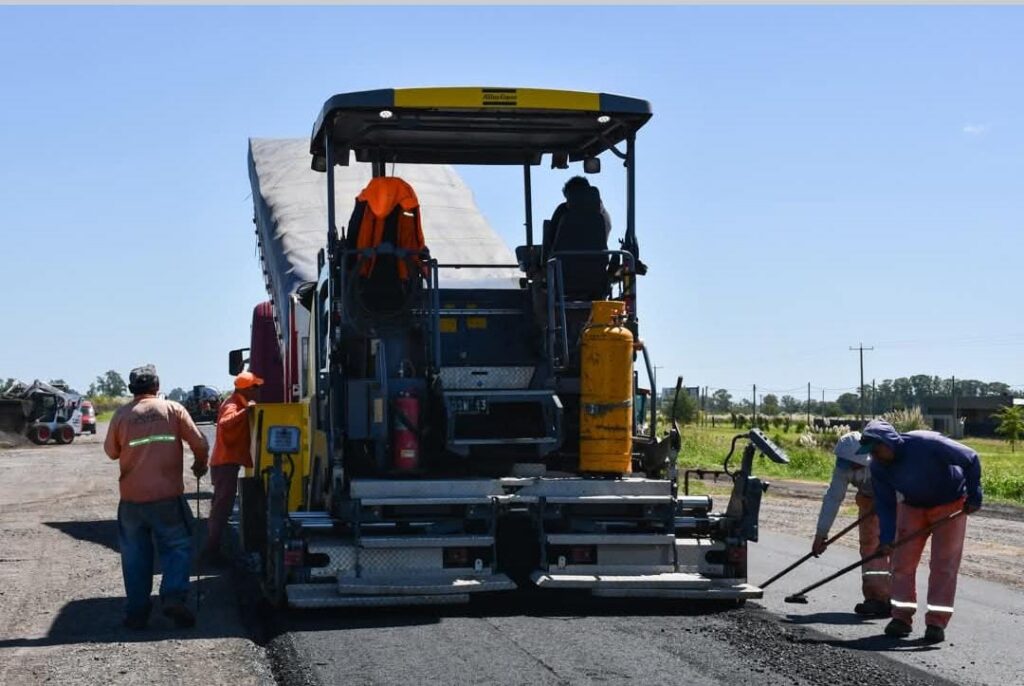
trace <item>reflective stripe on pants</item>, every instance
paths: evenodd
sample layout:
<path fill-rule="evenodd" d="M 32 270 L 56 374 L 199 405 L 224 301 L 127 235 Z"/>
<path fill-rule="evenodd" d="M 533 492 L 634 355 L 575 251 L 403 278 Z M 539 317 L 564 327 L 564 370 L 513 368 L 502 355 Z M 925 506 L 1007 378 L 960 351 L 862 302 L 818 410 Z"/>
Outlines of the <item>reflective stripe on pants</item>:
<path fill-rule="evenodd" d="M 862 568 L 862 592 L 865 600 L 871 600 L 888 601 L 890 597 L 890 558 L 885 556 L 866 563 Z M 870 555 L 876 551 L 880 541 L 879 524 L 877 515 L 873 515 L 860 522 L 858 529 L 860 554 L 862 558 Z M 857 493 L 855 501 L 858 507 L 858 516 L 862 517 L 875 506 L 873 498 Z"/>
<path fill-rule="evenodd" d="M 925 624 L 946 627 L 952 615 L 956 590 L 957 576 L 962 556 L 967 517 L 961 516 L 938 527 L 928 535 L 915 538 L 895 550 L 893 554 L 892 605 L 892 616 L 910 624 L 917 607 L 916 582 L 916 572 L 926 541 L 930 537 L 932 541 Z M 964 500 L 960 499 L 951 503 L 928 508 L 918 508 L 899 503 L 897 516 L 897 540 L 944 518 L 963 507 Z"/>

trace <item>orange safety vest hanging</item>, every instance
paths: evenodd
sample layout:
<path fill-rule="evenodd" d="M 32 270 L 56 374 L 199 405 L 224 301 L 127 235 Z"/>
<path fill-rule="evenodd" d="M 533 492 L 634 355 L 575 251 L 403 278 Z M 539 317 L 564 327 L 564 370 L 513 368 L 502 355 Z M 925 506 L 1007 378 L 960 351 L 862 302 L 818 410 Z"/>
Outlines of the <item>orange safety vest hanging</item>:
<path fill-rule="evenodd" d="M 407 251 L 414 254 L 413 260 L 425 277 L 427 272 L 418 255 L 426 248 L 421 223 L 418 199 L 412 187 L 399 177 L 377 177 L 372 179 L 356 199 L 356 203 L 364 203 L 364 210 L 357 234 L 357 249 L 377 248 L 384 242 L 386 223 L 389 217 L 397 211 L 397 230 L 395 236 L 395 248 Z M 372 273 L 376 260 L 376 255 L 371 255 L 361 265 L 360 274 L 366 278 Z M 398 276 L 403 280 L 408 280 L 409 276 L 406 259 L 397 259 Z"/>

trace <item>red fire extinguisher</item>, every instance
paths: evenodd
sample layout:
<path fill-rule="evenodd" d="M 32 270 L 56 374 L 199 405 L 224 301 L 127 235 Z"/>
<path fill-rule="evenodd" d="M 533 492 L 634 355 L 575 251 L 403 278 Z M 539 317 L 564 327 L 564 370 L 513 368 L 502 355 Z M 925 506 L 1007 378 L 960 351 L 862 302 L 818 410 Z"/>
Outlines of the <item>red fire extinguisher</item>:
<path fill-rule="evenodd" d="M 405 471 L 416 469 L 419 465 L 419 441 L 417 435 L 419 419 L 419 399 L 410 392 L 400 392 L 394 401 L 395 413 L 392 439 L 393 449 L 393 466 L 396 470 Z"/>

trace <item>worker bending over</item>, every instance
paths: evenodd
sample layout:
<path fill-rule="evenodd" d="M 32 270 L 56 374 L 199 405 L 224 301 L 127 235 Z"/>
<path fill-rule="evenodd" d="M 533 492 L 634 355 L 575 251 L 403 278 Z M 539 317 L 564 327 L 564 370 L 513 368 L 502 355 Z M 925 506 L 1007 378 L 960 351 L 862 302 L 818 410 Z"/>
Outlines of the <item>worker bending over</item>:
<path fill-rule="evenodd" d="M 860 520 L 858 527 L 860 553 L 862 558 L 867 557 L 876 551 L 879 545 L 879 522 L 875 510 L 868 455 L 858 453 L 861 437 L 860 432 L 850 432 L 840 437 L 834 451 L 836 459 L 830 484 L 824 496 L 812 545 L 812 553 L 817 557 L 827 548 L 826 539 L 851 483 L 857 488 L 855 499 Z M 883 556 L 866 563 L 861 569 L 863 601 L 854 606 L 854 611 L 859 615 L 874 617 L 890 617 L 890 561 L 888 556 Z"/>
<path fill-rule="evenodd" d="M 198 478 L 207 471 L 208 444 L 183 406 L 176 402 L 158 398 L 159 378 L 152 364 L 131 370 L 128 389 L 134 394 L 133 400 L 116 411 L 109 426 L 103 449 L 110 458 L 119 461 L 120 471 L 119 485 L 120 495 L 117 517 L 123 577 L 127 598 L 125 626 L 132 629 L 143 629 L 150 615 L 155 540 L 163 575 L 159 591 L 163 612 L 179 627 L 192 627 L 196 618 L 186 606 L 192 560 L 192 530 L 189 509 L 184 499 L 182 440 L 188 444 L 194 455 L 192 471 Z"/>
<path fill-rule="evenodd" d="M 966 529 L 966 517 L 960 516 L 939 525 L 929 534 L 916 537 L 894 549 L 892 543 L 962 510 L 967 514 L 977 511 L 982 504 L 981 467 L 977 453 L 968 447 L 933 431 L 915 431 L 900 433 L 888 422 L 873 419 L 863 430 L 859 454 L 871 454 L 870 467 L 880 525 L 881 551 L 892 553 L 892 619 L 885 629 L 887 636 L 904 637 L 911 633 L 913 616 L 917 608 L 915 576 L 927 537 L 932 538 L 925 635 L 926 641 L 936 643 L 945 640 L 944 630 L 951 618 Z M 897 491 L 903 498 L 897 507 Z"/>

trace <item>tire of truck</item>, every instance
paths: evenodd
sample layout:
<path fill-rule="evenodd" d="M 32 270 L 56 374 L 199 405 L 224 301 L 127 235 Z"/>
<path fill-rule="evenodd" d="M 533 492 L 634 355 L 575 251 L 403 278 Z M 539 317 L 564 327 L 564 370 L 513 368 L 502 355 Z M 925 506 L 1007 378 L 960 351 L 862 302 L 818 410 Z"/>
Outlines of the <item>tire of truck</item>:
<path fill-rule="evenodd" d="M 63 445 L 73 443 L 75 436 L 74 428 L 66 423 L 62 425 L 59 425 L 54 433 L 54 438 L 58 444 Z"/>
<path fill-rule="evenodd" d="M 258 477 L 244 477 L 239 480 L 238 488 L 239 494 L 239 514 L 241 539 L 243 550 L 248 553 L 263 552 L 266 541 L 267 524 L 266 513 L 266 503 L 262 479 Z"/>
<path fill-rule="evenodd" d="M 48 426 L 42 425 L 35 425 L 29 430 L 28 437 L 31 442 L 37 445 L 43 445 L 49 442 L 52 434 Z"/>

